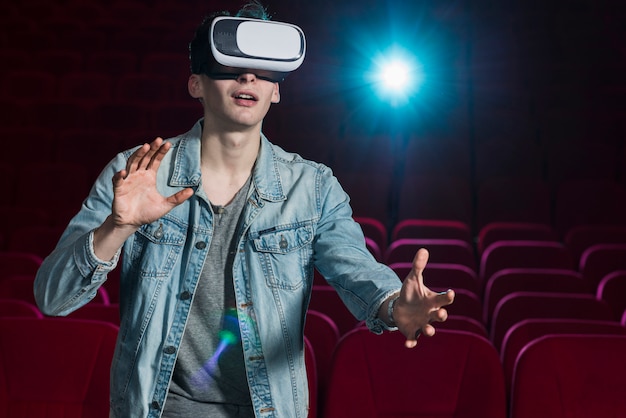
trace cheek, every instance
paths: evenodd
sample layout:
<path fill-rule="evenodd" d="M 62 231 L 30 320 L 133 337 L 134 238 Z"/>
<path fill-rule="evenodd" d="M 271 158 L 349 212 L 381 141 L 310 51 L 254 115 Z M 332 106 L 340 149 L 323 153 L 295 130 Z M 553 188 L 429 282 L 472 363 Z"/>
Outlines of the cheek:
<path fill-rule="evenodd" d="M 272 98 L 271 102 L 274 103 L 279 103 L 280 101 L 280 95 L 279 90 L 277 84 L 274 89 L 272 94 Z"/>

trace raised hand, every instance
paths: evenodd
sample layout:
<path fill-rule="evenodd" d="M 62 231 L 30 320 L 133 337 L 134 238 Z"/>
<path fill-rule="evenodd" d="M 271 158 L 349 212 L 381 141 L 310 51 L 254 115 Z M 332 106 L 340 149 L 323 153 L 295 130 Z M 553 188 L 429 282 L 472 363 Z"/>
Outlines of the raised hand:
<path fill-rule="evenodd" d="M 133 153 L 128 160 L 126 169 L 120 171 L 113 176 L 114 196 L 112 211 L 112 216 L 116 226 L 128 226 L 137 228 L 144 224 L 150 223 L 158 219 L 193 195 L 193 190 L 189 188 L 184 189 L 168 197 L 164 197 L 157 191 L 156 184 L 157 172 L 162 160 L 172 145 L 168 142 L 164 142 L 162 138 L 156 138 L 152 143 L 144 145 Z"/>
<path fill-rule="evenodd" d="M 406 337 L 406 347 L 411 348 L 416 346 L 419 335 L 431 336 L 435 334 L 435 329 L 430 323 L 435 322 L 444 322 L 447 318 L 447 311 L 443 307 L 452 303 L 455 295 L 453 290 L 441 293 L 432 291 L 423 284 L 423 272 L 426 266 L 429 255 L 428 250 L 421 248 L 415 255 L 412 269 L 408 276 L 404 279 L 399 298 L 395 303 L 393 313 L 395 323 L 398 328 Z"/>
<path fill-rule="evenodd" d="M 171 147 L 170 142 L 164 142 L 162 138 L 157 138 L 149 144 L 145 144 L 130 156 L 126 168 L 115 174 L 112 180 L 113 184 L 114 195 L 111 214 L 100 227 L 95 230 L 93 240 L 94 249 L 96 256 L 103 260 L 111 260 L 128 237 L 134 233 L 140 226 L 155 221 L 186 200 L 194 194 L 192 189 L 186 188 L 168 197 L 162 196 L 157 189 L 156 184 L 157 174 L 161 161 Z"/>

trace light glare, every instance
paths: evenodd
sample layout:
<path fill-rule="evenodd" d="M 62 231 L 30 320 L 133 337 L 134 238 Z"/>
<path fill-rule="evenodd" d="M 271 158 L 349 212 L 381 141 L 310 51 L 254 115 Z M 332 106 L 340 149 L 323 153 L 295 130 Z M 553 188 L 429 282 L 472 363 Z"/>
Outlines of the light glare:
<path fill-rule="evenodd" d="M 385 85 L 390 88 L 395 89 L 400 89 L 406 86 L 408 81 L 408 76 L 409 70 L 406 64 L 402 62 L 391 62 L 383 68 L 382 73 L 382 80 Z"/>
<path fill-rule="evenodd" d="M 420 88 L 424 78 L 421 66 L 412 55 L 406 50 L 395 46 L 386 52 L 376 55 L 373 61 L 373 66 L 370 73 L 370 79 L 377 94 L 380 98 L 389 102 L 393 107 L 407 104 Z"/>

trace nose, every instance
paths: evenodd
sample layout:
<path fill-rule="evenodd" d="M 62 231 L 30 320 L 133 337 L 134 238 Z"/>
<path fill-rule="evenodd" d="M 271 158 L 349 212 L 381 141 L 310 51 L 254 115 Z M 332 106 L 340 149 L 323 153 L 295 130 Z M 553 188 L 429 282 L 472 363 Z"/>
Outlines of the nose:
<path fill-rule="evenodd" d="M 256 80 L 256 76 L 255 74 L 250 72 L 246 72 L 246 73 L 239 74 L 238 79 L 236 79 L 240 82 L 251 82 Z"/>

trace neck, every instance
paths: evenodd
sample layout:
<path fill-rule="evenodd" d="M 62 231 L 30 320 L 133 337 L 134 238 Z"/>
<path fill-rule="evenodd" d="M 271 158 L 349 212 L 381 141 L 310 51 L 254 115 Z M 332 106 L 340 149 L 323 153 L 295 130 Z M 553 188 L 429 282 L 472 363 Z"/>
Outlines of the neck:
<path fill-rule="evenodd" d="M 256 129 L 242 132 L 225 132 L 215 133 L 205 129 L 202 136 L 201 160 L 202 166 L 208 168 L 213 171 L 228 172 L 232 172 L 249 171 L 257 157 L 260 146 L 260 129 Z"/>
<path fill-rule="evenodd" d="M 215 135 L 208 133 L 203 133 L 201 153 L 201 167 L 203 183 L 203 187 L 210 201 L 217 205 L 225 205 L 229 203 L 239 189 L 243 186 L 250 175 L 260 148 L 260 132 L 254 133 L 237 133 Z"/>

